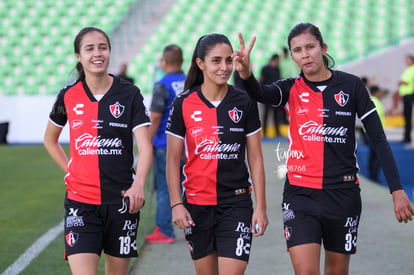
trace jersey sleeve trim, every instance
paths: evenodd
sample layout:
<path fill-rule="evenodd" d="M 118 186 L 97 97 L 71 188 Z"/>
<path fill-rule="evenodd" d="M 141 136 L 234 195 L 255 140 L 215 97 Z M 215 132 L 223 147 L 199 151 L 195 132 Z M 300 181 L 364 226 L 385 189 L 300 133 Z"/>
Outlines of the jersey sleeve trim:
<path fill-rule="evenodd" d="M 145 122 L 147 123 L 143 123 L 136 126 L 132 129 L 132 133 L 133 132 L 137 129 L 141 127 L 147 126 L 151 126 L 151 123 L 149 122 Z"/>
<path fill-rule="evenodd" d="M 366 113 L 362 116 L 361 116 L 360 120 L 362 120 L 366 118 L 367 116 L 376 111 L 376 108 L 374 108 L 372 109 Z"/>
<path fill-rule="evenodd" d="M 49 117 L 49 121 L 56 126 L 60 128 L 64 128 L 65 126 L 66 125 L 62 125 L 58 124 L 55 122 L 50 118 Z"/>
<path fill-rule="evenodd" d="M 276 87 L 277 87 L 278 90 L 280 94 L 280 99 L 278 104 L 277 105 L 273 105 L 271 106 L 277 107 L 281 106 L 283 98 L 283 96 L 282 91 L 280 87 L 274 83 L 270 84 Z"/>
<path fill-rule="evenodd" d="M 253 135 L 260 131 L 261 131 L 262 128 L 260 126 L 258 129 L 252 132 L 246 134 L 246 137 L 252 136 Z"/>
<path fill-rule="evenodd" d="M 183 140 L 185 138 L 181 136 L 174 133 L 170 131 L 166 131 L 166 134 L 176 137 Z"/>

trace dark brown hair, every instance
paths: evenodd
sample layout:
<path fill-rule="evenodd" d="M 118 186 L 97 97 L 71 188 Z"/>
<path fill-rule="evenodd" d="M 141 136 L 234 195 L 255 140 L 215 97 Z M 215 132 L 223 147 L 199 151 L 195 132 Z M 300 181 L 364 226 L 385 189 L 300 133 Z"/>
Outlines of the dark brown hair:
<path fill-rule="evenodd" d="M 230 41 L 225 35 L 221 34 L 212 33 L 212 34 L 205 35 L 199 38 L 195 47 L 191 61 L 190 67 L 185 82 L 184 87 L 184 91 L 195 86 L 202 84 L 204 80 L 203 73 L 196 63 L 196 59 L 199 58 L 204 61 L 207 54 L 215 45 L 220 44 L 228 44 L 233 52 L 233 48 Z"/>
<path fill-rule="evenodd" d="M 111 46 L 110 41 L 108 36 L 105 32 L 98 28 L 94 27 L 86 27 L 81 30 L 80 31 L 75 38 L 74 43 L 74 53 L 79 54 L 80 52 L 80 44 L 83 38 L 87 33 L 94 32 L 98 32 L 104 35 L 107 40 L 109 47 L 110 51 L 111 50 Z M 78 61 L 75 68 L 78 73 L 77 81 L 78 80 L 83 80 L 85 77 L 85 73 L 82 64 Z"/>
<path fill-rule="evenodd" d="M 315 37 L 319 42 L 321 47 L 325 44 L 320 31 L 319 28 L 314 25 L 310 23 L 299 23 L 291 30 L 288 36 L 288 42 L 289 50 L 291 50 L 291 46 L 290 43 L 293 38 L 301 34 L 305 33 L 309 33 Z M 328 54 L 326 52 L 324 56 L 323 54 L 323 60 L 325 67 L 329 69 L 334 67 L 335 63 L 334 59 Z"/>

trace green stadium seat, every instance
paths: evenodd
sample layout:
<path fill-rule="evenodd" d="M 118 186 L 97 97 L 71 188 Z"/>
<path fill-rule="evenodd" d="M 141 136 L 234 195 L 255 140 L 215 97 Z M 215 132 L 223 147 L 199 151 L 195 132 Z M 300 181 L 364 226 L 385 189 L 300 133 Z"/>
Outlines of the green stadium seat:
<path fill-rule="evenodd" d="M 329 47 L 328 51 L 338 63 L 346 62 L 376 49 L 382 48 L 414 35 L 414 2 L 410 0 L 361 0 L 354 4 L 344 0 L 334 1 L 329 0 L 289 1 L 271 0 L 267 1 L 255 0 L 248 1 L 238 0 L 227 1 L 217 0 L 177 0 L 163 19 L 158 27 L 130 63 L 129 69 L 136 77 L 138 85 L 146 92 L 150 92 L 154 75 L 154 64 L 157 60 L 159 53 L 166 44 L 176 43 L 183 47 L 186 67 L 189 63 L 196 41 L 201 35 L 213 32 L 225 33 L 232 42 L 235 49 L 238 49 L 237 33 L 242 32 L 249 41 L 254 34 L 258 37 L 252 59 L 256 70 L 265 63 L 273 52 L 279 52 L 286 43 L 289 30 L 299 22 L 312 22 L 319 26 Z M 110 33 L 113 27 L 128 10 L 129 6 L 137 0 L 118 0 L 51 1 L 47 0 L 23 1 L 2 0 L 0 4 L 0 15 L 2 26 L 0 30 L 1 62 L 6 62 L 6 66 L 15 66 L 22 71 L 24 66 L 32 70 L 24 73 L 31 84 L 16 84 L 21 77 L 12 70 L 0 70 L 0 77 L 5 80 L 0 86 L 0 91 L 11 91 L 7 94 L 37 94 L 32 85 L 43 85 L 42 91 L 37 88 L 38 94 L 54 94 L 67 79 L 76 62 L 73 52 L 73 38 L 83 26 L 97 26 Z M 160 6 L 161 0 L 150 2 Z"/>
<path fill-rule="evenodd" d="M 7 90 L 15 90 L 7 94 L 36 94 L 30 83 L 39 83 L 37 79 L 42 83 L 50 83 L 43 86 L 43 90 L 53 87 L 51 92 L 41 92 L 45 94 L 56 92 L 56 85 L 60 85 L 67 80 L 69 72 L 75 64 L 72 45 L 74 37 L 82 27 L 96 25 L 108 32 L 112 31 L 112 27 L 126 11 L 128 7 L 135 0 L 120 0 L 115 2 L 107 0 L 61 1 L 38 0 L 34 1 L 19 1 L 5 0 L 0 2 L 0 15 L 2 26 L 0 30 L 0 46 L 2 46 L 2 55 L 6 56 L 0 60 L 6 60 L 15 67 L 17 72 L 24 67 L 31 68 L 31 71 L 27 72 L 25 78 L 29 80 L 29 84 L 25 83 L 18 83 L 14 80 L 21 77 L 12 71 L 7 74 L 0 69 L 0 77 L 7 78 L 0 86 L 0 91 Z M 48 77 L 49 68 L 54 68 L 54 77 Z M 58 64 L 63 56 L 64 63 Z M 71 61 L 65 59 L 69 54 Z M 41 71 L 40 75 L 32 71 Z M 13 89 L 9 88 L 14 85 L 18 85 Z M 30 88 L 30 92 L 26 91 Z"/>

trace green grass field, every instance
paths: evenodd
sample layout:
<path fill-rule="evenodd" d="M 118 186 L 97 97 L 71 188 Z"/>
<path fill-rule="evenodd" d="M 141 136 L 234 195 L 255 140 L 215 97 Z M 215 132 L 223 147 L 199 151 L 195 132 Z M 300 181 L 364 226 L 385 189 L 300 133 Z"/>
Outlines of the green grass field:
<path fill-rule="evenodd" d="M 0 195 L 0 244 L 0 274 L 4 271 L 39 238 L 51 228 L 63 221 L 64 213 L 63 202 L 65 193 L 64 174 L 47 153 L 43 146 L 0 146 L 0 184 L 2 191 Z M 38 256 L 31 263 L 21 274 L 71 274 L 67 262 L 63 259 L 64 247 L 63 232 Z M 145 235 L 151 232 L 154 226 L 154 215 L 155 205 L 152 190 L 152 184 L 148 184 L 149 180 L 147 180 L 146 189 L 146 205 L 142 211 L 138 234 L 138 245 L 142 246 Z M 99 268 L 99 274 L 104 273 L 104 265 L 102 256 Z"/>

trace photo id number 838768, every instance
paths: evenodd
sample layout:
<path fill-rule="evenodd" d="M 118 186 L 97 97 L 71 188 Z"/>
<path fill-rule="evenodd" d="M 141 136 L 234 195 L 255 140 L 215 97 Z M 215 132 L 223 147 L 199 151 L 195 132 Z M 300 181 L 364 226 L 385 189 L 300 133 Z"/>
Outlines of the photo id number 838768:
<path fill-rule="evenodd" d="M 287 165 L 287 167 L 286 167 L 288 171 L 293 172 L 305 172 L 306 170 L 306 166 L 304 165 L 297 165 L 291 164 L 293 165 Z"/>

